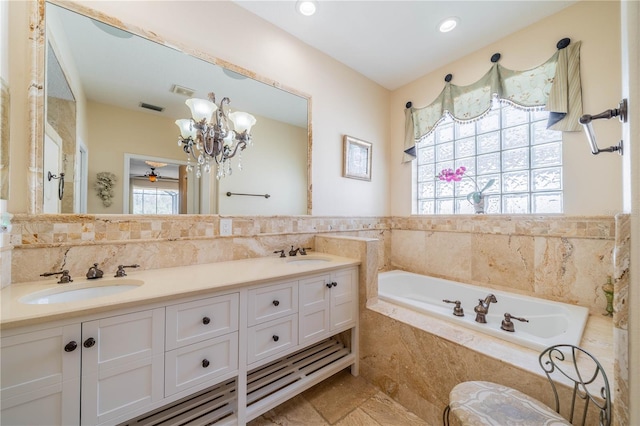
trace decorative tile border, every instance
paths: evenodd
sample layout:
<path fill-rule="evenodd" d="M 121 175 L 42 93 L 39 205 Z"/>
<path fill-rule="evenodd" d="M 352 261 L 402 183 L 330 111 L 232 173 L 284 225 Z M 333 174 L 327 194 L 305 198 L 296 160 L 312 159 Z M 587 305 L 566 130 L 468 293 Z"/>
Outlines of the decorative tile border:
<path fill-rule="evenodd" d="M 615 217 L 510 217 L 506 216 L 380 217 L 260 216 L 234 216 L 233 221 L 233 237 L 248 237 L 287 234 L 329 233 L 358 231 L 413 230 L 521 236 L 543 236 L 615 240 Z M 17 248 L 27 248 L 31 246 L 93 244 L 209 238 L 219 237 L 219 215 L 148 216 L 116 215 L 40 215 L 16 214 L 12 221 L 11 244 Z"/>
<path fill-rule="evenodd" d="M 614 239 L 615 233 L 615 219 L 611 216 L 559 216 L 551 215 L 545 216 L 493 215 L 477 215 L 473 216 L 453 215 L 446 216 L 423 216 L 395 217 L 391 218 L 391 229 L 453 232 L 508 235 L 513 236 L 542 236 L 605 239 Z"/>

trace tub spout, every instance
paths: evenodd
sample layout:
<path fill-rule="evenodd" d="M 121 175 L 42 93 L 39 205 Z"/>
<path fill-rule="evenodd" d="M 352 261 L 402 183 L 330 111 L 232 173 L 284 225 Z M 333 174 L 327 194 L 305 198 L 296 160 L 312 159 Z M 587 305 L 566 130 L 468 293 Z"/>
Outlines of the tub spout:
<path fill-rule="evenodd" d="M 483 301 L 483 299 L 479 299 L 479 303 L 474 309 L 476 316 L 475 321 L 479 323 L 486 323 L 486 314 L 488 314 L 490 305 L 492 303 L 497 303 L 497 300 L 494 294 L 488 294 Z"/>

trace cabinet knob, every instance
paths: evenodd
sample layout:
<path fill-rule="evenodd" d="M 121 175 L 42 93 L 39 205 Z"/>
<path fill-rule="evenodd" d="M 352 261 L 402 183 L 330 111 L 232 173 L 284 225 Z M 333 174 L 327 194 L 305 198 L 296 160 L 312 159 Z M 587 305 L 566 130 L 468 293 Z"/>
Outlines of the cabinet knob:
<path fill-rule="evenodd" d="M 333 282 L 331 283 L 333 287 L 337 287 L 338 283 L 337 282 Z"/>
<path fill-rule="evenodd" d="M 86 348 L 90 348 L 94 346 L 96 342 L 94 338 L 88 338 L 83 344 L 84 347 Z"/>
<path fill-rule="evenodd" d="M 67 343 L 64 348 L 65 352 L 72 352 L 78 347 L 77 342 L 73 341 Z"/>
<path fill-rule="evenodd" d="M 277 300 L 275 300 L 272 302 L 274 306 L 279 306 L 280 302 Z"/>
<path fill-rule="evenodd" d="M 277 342 L 279 340 L 279 336 L 275 335 L 273 335 L 272 338 L 274 342 Z"/>
<path fill-rule="evenodd" d="M 326 287 L 330 289 L 332 288 L 332 284 L 334 283 L 328 283 L 327 282 Z"/>
<path fill-rule="evenodd" d="M 208 325 L 210 322 L 211 321 L 210 318 L 205 316 L 202 320 L 202 322 L 204 325 Z"/>
<path fill-rule="evenodd" d="M 210 364 L 210 362 L 206 359 L 205 358 L 202 362 L 202 366 L 203 368 L 207 368 Z"/>

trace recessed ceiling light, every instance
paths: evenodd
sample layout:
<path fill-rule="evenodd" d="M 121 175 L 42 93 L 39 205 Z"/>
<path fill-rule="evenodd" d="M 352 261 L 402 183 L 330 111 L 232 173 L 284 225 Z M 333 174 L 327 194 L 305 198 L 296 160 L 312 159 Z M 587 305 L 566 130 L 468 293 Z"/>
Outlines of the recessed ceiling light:
<path fill-rule="evenodd" d="M 448 18 L 444 19 L 446 20 L 441 21 L 438 27 L 439 31 L 444 33 L 452 31 L 457 25 L 459 21 L 459 18 L 455 17 L 452 17 Z"/>
<path fill-rule="evenodd" d="M 299 0 L 296 4 L 296 8 L 298 12 L 305 16 L 311 16 L 316 13 L 317 9 L 317 2 L 313 0 Z"/>

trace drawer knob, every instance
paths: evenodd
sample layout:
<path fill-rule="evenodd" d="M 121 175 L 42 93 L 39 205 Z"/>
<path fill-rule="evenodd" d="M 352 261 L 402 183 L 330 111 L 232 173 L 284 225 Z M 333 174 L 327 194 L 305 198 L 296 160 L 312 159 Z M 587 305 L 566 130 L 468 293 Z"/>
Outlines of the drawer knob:
<path fill-rule="evenodd" d="M 339 285 L 335 282 L 330 282 L 332 283 L 328 283 L 326 284 L 327 288 L 337 287 L 335 286 Z"/>
<path fill-rule="evenodd" d="M 208 325 L 210 322 L 211 321 L 210 318 L 205 316 L 202 320 L 202 322 L 204 325 Z"/>
<path fill-rule="evenodd" d="M 202 366 L 203 368 L 207 368 L 210 364 L 210 362 L 206 359 L 205 358 L 202 362 Z"/>
<path fill-rule="evenodd" d="M 274 342 L 277 342 L 279 340 L 279 336 L 275 335 L 272 336 Z"/>
<path fill-rule="evenodd" d="M 94 346 L 96 342 L 94 338 L 90 337 L 83 343 L 83 346 L 86 348 L 90 348 Z"/>
<path fill-rule="evenodd" d="M 277 300 L 275 300 L 272 302 L 274 306 L 279 306 L 280 302 Z"/>
<path fill-rule="evenodd" d="M 65 352 L 73 352 L 77 347 L 78 346 L 76 342 L 74 341 L 70 341 L 72 342 L 67 343 L 64 348 Z"/>

